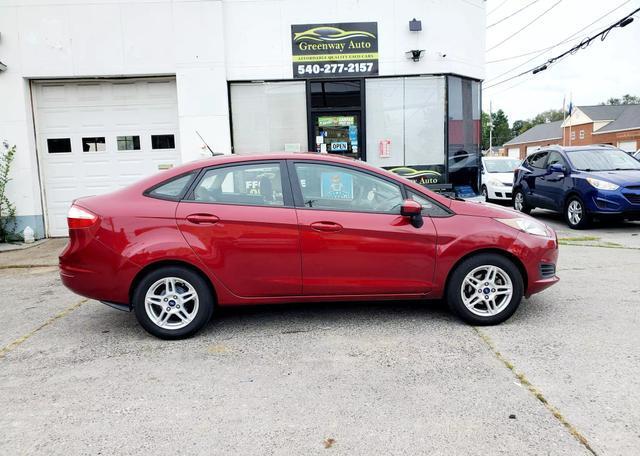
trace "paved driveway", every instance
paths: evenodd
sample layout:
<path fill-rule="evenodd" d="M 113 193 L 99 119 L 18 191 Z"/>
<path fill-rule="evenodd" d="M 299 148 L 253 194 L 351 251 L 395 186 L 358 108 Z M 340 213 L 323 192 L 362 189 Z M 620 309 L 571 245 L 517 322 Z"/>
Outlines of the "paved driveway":
<path fill-rule="evenodd" d="M 524 302 L 512 319 L 499 327 L 475 328 L 460 324 L 438 303 L 358 303 L 256 307 L 223 311 L 198 337 L 172 343 L 151 338 L 137 326 L 134 316 L 76 296 L 61 287 L 53 263 L 61 241 L 53 241 L 15 255 L 0 254 L 0 286 L 4 293 L 0 347 L 0 454 L 288 454 L 416 454 L 635 455 L 640 453 L 640 281 L 640 251 L 633 248 L 636 226 L 617 227 L 610 241 L 572 240 L 561 246 L 560 284 Z M 28 269 L 29 257 L 41 266 Z M 580 231 L 580 236 L 604 236 Z"/>

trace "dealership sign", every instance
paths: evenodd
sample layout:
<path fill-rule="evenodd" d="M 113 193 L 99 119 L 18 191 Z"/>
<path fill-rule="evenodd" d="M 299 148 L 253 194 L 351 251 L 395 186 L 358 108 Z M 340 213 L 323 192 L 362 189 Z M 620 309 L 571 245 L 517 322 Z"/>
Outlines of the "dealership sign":
<path fill-rule="evenodd" d="M 349 77 L 378 74 L 378 55 L 377 22 L 366 22 L 362 23 L 351 23 L 291 25 L 293 70 L 294 78 L 305 78 Z"/>

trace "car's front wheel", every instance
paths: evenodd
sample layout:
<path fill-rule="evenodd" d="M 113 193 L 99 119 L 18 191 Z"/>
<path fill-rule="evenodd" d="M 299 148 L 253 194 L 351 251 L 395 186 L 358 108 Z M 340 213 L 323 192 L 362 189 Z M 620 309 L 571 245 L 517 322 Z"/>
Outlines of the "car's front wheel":
<path fill-rule="evenodd" d="M 569 227 L 573 229 L 583 229 L 588 225 L 589 219 L 583 201 L 577 196 L 571 196 L 567 201 L 565 207 L 565 219 Z"/>
<path fill-rule="evenodd" d="M 475 325 L 492 325 L 500 323 L 506 320 L 516 311 L 523 297 L 524 288 L 522 275 L 517 267 L 510 259 L 497 254 L 485 253 L 473 256 L 460 263 L 452 273 L 447 290 L 447 298 L 449 306 L 453 312 L 466 322 Z"/>
<path fill-rule="evenodd" d="M 516 190 L 513 196 L 513 205 L 514 209 L 518 211 L 526 214 L 530 213 L 532 209 L 527 203 L 524 194 L 521 190 Z"/>
<path fill-rule="evenodd" d="M 153 335 L 163 339 L 181 339 L 191 336 L 201 329 L 210 319 L 213 313 L 214 305 L 212 294 L 205 280 L 198 274 L 189 269 L 177 266 L 170 266 L 156 269 L 145 276 L 138 284 L 133 294 L 133 308 L 137 319 L 143 328 Z"/>
<path fill-rule="evenodd" d="M 484 184 L 481 189 L 481 193 L 483 198 L 485 202 L 490 202 L 490 200 L 487 187 Z"/>

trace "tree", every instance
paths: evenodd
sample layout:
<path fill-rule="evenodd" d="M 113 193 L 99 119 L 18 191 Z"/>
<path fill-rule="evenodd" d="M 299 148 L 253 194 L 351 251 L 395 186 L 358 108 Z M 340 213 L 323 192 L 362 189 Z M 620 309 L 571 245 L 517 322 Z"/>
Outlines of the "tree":
<path fill-rule="evenodd" d="M 493 132 L 493 144 L 500 146 L 506 142 L 513 138 L 513 134 L 509 124 L 508 118 L 506 114 L 500 109 L 492 114 Z"/>
<path fill-rule="evenodd" d="M 620 98 L 610 98 L 605 102 L 600 104 L 613 105 L 621 105 L 636 104 L 640 104 L 640 96 L 634 96 L 629 94 L 625 94 Z"/>
<path fill-rule="evenodd" d="M 523 133 L 534 126 L 541 124 L 565 119 L 564 118 L 565 114 L 561 109 L 551 109 L 538 114 L 534 117 L 530 119 L 526 120 L 518 120 L 514 121 L 512 129 L 513 135 L 517 136 Z"/>

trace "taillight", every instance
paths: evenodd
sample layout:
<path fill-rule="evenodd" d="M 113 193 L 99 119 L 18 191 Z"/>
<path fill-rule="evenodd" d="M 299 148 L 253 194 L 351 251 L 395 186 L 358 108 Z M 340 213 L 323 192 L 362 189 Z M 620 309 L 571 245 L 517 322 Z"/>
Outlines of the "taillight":
<path fill-rule="evenodd" d="M 83 208 L 73 205 L 72 205 L 68 212 L 67 218 L 68 224 L 69 229 L 73 229 L 86 228 L 90 227 L 95 224 L 98 218 L 95 214 Z"/>

